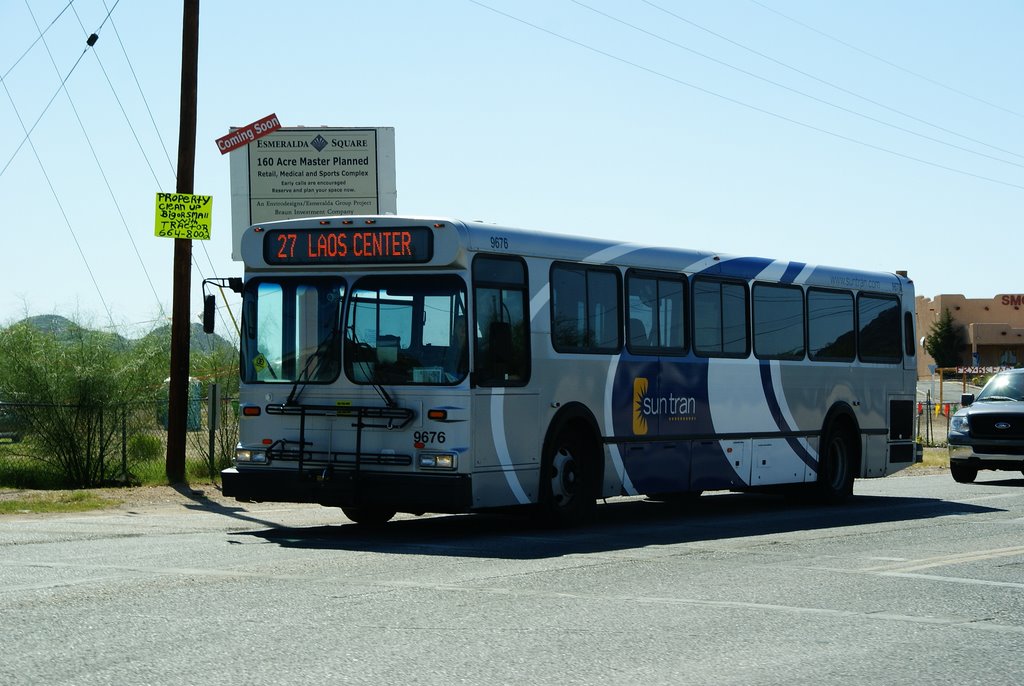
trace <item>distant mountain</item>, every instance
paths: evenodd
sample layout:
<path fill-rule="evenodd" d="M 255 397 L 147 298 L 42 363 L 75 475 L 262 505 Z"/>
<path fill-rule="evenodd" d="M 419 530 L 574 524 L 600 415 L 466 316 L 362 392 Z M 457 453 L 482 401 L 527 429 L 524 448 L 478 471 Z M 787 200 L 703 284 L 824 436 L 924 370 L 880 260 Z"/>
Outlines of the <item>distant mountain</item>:
<path fill-rule="evenodd" d="M 50 335 L 60 342 L 70 342 L 86 331 L 91 331 L 62 316 L 52 314 L 50 315 L 39 315 L 28 317 L 20 322 L 28 325 L 42 332 Z M 119 335 L 106 332 L 97 332 L 110 337 L 111 344 L 123 346 L 129 344 L 128 340 Z"/>
<path fill-rule="evenodd" d="M 190 325 L 190 351 L 198 353 L 207 354 L 216 351 L 237 352 L 237 347 L 232 343 L 216 333 L 208 334 L 204 332 L 201 324 L 194 323 Z M 171 334 L 171 327 L 169 324 L 156 328 L 140 340 L 148 340 L 154 337 L 169 341 Z"/>
<path fill-rule="evenodd" d="M 25 318 L 22 322 L 63 342 L 71 342 L 85 331 L 91 331 L 60 315 L 38 315 Z M 237 351 L 237 347 L 229 341 L 217 334 L 206 334 L 199 323 L 191 323 L 190 328 L 190 350 L 197 353 L 206 354 L 216 351 L 233 352 Z M 155 328 L 140 339 L 130 340 L 116 334 L 94 331 L 110 338 L 111 344 L 121 347 L 129 347 L 143 341 L 150 341 L 154 339 L 170 341 L 170 324 Z"/>

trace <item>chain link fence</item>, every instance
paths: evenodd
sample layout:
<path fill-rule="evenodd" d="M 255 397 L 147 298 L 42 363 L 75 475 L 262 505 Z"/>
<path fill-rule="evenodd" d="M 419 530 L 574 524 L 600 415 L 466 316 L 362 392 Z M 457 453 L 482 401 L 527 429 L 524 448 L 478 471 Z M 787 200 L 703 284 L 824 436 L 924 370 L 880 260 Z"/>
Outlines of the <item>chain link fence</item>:
<path fill-rule="evenodd" d="M 927 447 L 944 447 L 947 443 L 950 418 L 959 408 L 959 403 L 940 403 L 927 399 L 917 403 L 917 416 L 916 429 L 918 442 Z"/>
<path fill-rule="evenodd" d="M 949 378 L 945 379 L 935 377 L 929 380 L 923 380 L 918 383 L 916 429 L 918 442 L 927 447 L 943 447 L 947 445 L 949 425 L 951 418 L 961 407 L 961 396 L 965 393 L 977 394 L 983 386 L 986 379 Z"/>
<path fill-rule="evenodd" d="M 0 403 L 0 487 L 43 488 L 160 483 L 164 481 L 167 444 L 167 400 L 165 396 L 130 405 L 64 405 L 40 403 Z M 186 477 L 190 482 L 218 482 L 220 470 L 231 465 L 238 439 L 238 398 L 216 396 L 211 418 L 210 388 L 195 384 L 190 387 L 187 406 Z"/>

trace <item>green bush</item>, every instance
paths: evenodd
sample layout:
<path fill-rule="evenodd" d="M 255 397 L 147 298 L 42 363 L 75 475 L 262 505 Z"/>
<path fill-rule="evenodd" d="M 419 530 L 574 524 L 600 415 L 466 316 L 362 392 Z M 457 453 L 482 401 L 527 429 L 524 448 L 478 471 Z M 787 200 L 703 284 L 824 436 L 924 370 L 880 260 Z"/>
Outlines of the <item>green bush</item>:
<path fill-rule="evenodd" d="M 33 459 L 16 455 L 0 454 L 0 487 L 22 489 L 57 489 L 67 487 L 67 481 L 55 470 L 51 466 Z"/>
<path fill-rule="evenodd" d="M 119 439 L 126 411 L 152 399 L 168 369 L 166 347 L 155 337 L 132 343 L 113 334 L 89 330 L 66 320 L 56 321 L 52 318 L 28 319 L 0 330 L 0 395 L 6 402 L 19 403 L 18 411 L 36 448 L 33 457 L 56 471 L 71 485 L 78 487 L 96 486 L 108 482 L 115 462 L 112 458 Z"/>
<path fill-rule="evenodd" d="M 159 437 L 149 434 L 137 434 L 129 438 L 127 444 L 127 454 L 130 462 L 147 462 L 156 460 L 165 456 L 165 450 L 163 442 Z"/>

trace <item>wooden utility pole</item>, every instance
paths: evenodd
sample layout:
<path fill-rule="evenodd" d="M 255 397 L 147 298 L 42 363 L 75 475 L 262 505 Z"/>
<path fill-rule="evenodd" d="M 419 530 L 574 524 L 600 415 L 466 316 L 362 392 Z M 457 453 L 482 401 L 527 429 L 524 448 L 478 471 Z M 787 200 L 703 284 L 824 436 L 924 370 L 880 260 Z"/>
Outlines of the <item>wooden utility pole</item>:
<path fill-rule="evenodd" d="M 185 459 L 190 343 L 191 240 L 176 238 L 174 242 L 172 319 L 166 469 L 167 478 L 172 484 L 185 481 Z M 184 0 L 178 158 L 176 193 L 193 194 L 197 109 L 197 84 L 199 28 L 199 0 Z"/>

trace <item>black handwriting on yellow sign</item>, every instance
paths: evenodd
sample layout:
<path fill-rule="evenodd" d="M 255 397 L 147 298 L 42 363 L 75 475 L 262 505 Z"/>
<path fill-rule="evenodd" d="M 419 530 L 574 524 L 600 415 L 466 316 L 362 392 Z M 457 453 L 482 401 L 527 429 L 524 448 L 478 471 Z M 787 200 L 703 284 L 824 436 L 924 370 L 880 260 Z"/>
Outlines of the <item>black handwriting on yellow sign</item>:
<path fill-rule="evenodd" d="M 174 193 L 156 193 L 155 236 L 164 237 L 203 240 L 209 240 L 211 235 L 212 221 L 212 196 Z"/>

